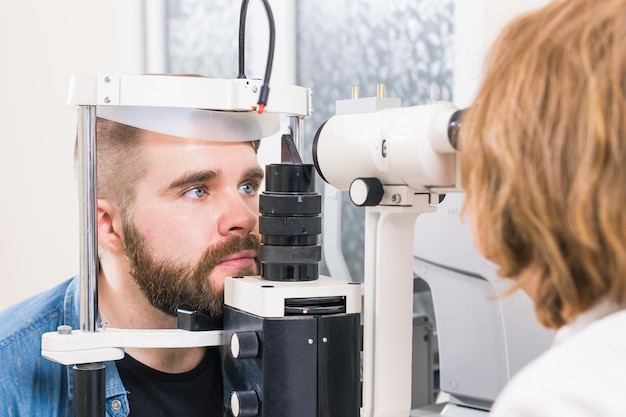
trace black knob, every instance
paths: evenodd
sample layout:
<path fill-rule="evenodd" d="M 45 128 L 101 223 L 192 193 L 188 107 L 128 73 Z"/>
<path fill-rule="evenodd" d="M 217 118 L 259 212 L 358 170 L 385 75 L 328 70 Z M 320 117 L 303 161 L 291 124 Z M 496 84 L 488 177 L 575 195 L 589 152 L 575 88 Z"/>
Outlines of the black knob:
<path fill-rule="evenodd" d="M 255 332 L 251 331 L 243 332 L 233 333 L 230 340 L 230 348 L 232 357 L 236 359 L 257 358 L 259 351 L 259 347 L 258 338 Z"/>
<path fill-rule="evenodd" d="M 353 203 L 358 206 L 375 206 L 379 204 L 383 197 L 384 191 L 382 183 L 376 178 L 357 178 L 351 183 L 349 191 L 350 198 Z"/>
<path fill-rule="evenodd" d="M 259 402 L 258 397 L 255 391 L 232 391 L 230 399 L 230 405 L 231 411 L 234 417 L 256 417 L 259 413 Z"/>

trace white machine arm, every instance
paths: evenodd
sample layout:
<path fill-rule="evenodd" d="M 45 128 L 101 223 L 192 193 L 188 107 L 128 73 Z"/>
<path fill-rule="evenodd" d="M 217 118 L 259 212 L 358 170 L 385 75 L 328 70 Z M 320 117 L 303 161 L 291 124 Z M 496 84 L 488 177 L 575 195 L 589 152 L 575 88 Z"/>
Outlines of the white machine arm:
<path fill-rule="evenodd" d="M 435 212 L 440 192 L 459 191 L 454 145 L 449 142 L 450 124 L 458 110 L 451 103 L 435 102 L 427 105 L 401 108 L 399 102 L 383 98 L 342 100 L 337 103 L 337 115 L 330 119 L 317 133 L 314 146 L 314 160 L 319 173 L 328 183 L 342 190 L 349 190 L 353 203 L 366 207 L 365 232 L 365 252 L 363 321 L 364 325 L 363 356 L 363 402 L 362 417 L 407 417 L 411 411 L 413 299 L 413 256 L 414 228 L 417 217 L 422 213 Z"/>
<path fill-rule="evenodd" d="M 68 104 L 74 105 L 121 106 L 133 106 L 190 108 L 220 111 L 247 112 L 257 110 L 258 91 L 262 84 L 262 80 L 250 79 L 219 79 L 193 76 L 116 74 L 72 74 Z M 308 88 L 291 85 L 271 85 L 271 97 L 264 112 L 307 117 L 311 115 L 311 94 Z"/>
<path fill-rule="evenodd" d="M 190 331 L 178 329 L 119 329 L 111 328 L 101 329 L 96 332 L 88 332 L 73 330 L 68 326 L 60 326 L 58 331 L 46 333 L 42 336 L 42 356 L 49 360 L 66 365 L 89 363 L 122 359 L 124 355 L 124 348 L 185 348 L 223 345 L 223 330 L 207 331 Z"/>
<path fill-rule="evenodd" d="M 420 214 L 435 211 L 435 207 L 431 206 L 431 198 L 439 198 L 428 194 L 413 194 L 409 187 L 403 186 L 405 192 L 403 202 L 396 196 L 397 205 L 367 207 L 365 224 L 364 317 L 363 374 L 363 417 L 408 417 L 411 406 L 411 381 L 412 369 L 410 365 L 412 356 L 413 270 L 412 258 L 415 221 Z M 393 187 L 393 195 L 397 195 L 398 187 Z"/>
<path fill-rule="evenodd" d="M 68 103 L 73 106 L 97 108 L 97 116 L 142 129 L 154 131 L 169 135 L 216 141 L 250 141 L 274 135 L 280 130 L 279 113 L 290 119 L 290 126 L 296 143 L 300 142 L 302 120 L 311 114 L 311 91 L 307 88 L 290 85 L 273 85 L 270 99 L 262 114 L 257 113 L 257 98 L 262 81 L 249 79 L 216 79 L 193 76 L 108 74 L 74 74 L 71 79 Z"/>

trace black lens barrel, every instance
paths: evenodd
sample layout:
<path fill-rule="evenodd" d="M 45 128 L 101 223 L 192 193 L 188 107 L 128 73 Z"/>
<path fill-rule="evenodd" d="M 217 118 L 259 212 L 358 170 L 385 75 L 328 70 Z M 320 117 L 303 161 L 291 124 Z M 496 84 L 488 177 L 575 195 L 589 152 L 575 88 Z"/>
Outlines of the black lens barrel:
<path fill-rule="evenodd" d="M 315 192 L 313 164 L 271 164 L 266 166 L 265 190 L 260 197 L 260 216 L 259 227 L 263 240 L 259 253 L 262 269 L 262 279 L 272 281 L 311 281 L 319 278 L 319 263 L 321 259 L 321 247 L 318 243 L 318 238 L 321 233 L 321 196 Z"/>

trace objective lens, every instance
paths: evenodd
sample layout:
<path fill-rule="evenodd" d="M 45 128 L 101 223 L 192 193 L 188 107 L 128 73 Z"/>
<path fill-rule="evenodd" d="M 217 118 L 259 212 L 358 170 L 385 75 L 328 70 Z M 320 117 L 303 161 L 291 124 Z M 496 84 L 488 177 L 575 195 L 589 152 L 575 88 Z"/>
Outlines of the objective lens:
<path fill-rule="evenodd" d="M 271 164 L 266 167 L 265 190 L 260 197 L 260 216 L 259 227 L 263 240 L 259 253 L 262 269 L 262 279 L 272 281 L 311 281 L 319 278 L 319 263 L 321 259 L 321 247 L 318 243 L 318 237 L 321 233 L 321 196 L 315 192 L 315 187 L 312 164 Z"/>

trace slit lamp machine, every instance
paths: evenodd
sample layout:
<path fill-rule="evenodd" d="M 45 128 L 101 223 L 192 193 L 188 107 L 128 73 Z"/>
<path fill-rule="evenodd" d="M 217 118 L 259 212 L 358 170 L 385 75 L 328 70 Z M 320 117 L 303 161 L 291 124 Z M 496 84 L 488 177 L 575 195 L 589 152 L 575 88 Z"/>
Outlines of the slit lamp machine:
<path fill-rule="evenodd" d="M 65 365 L 74 365 L 76 417 L 104 416 L 104 361 L 122 359 L 125 348 L 223 346 L 224 401 L 226 412 L 235 417 L 405 417 L 409 415 L 484 416 L 501 388 L 519 368 L 548 346 L 549 338 L 534 321 L 531 304 L 518 297 L 496 298 L 502 288 L 492 268 L 473 251 L 467 230 L 451 222 L 445 211 L 456 210 L 461 190 L 455 153 L 462 114 L 452 103 L 436 100 L 422 106 L 400 107 L 400 100 L 378 96 L 337 101 L 336 114 L 316 131 L 312 155 L 314 164 L 302 164 L 304 119 L 312 113 L 311 90 L 300 86 L 270 85 L 268 74 L 264 80 L 152 75 L 102 74 L 76 74 L 71 78 L 69 104 L 78 108 L 81 311 L 81 329 L 61 328 L 42 337 L 42 356 Z M 97 324 L 96 131 L 96 116 L 148 130 L 196 139 L 236 141 L 254 140 L 278 133 L 280 114 L 290 122 L 283 136 L 282 163 L 267 165 L 265 191 L 260 195 L 261 275 L 225 279 L 223 327 L 213 322 L 201 312 L 180 310 L 178 330 L 133 330 L 105 328 Z M 322 227 L 322 198 L 315 190 L 315 170 L 329 185 L 348 192 L 352 203 L 365 207 L 365 274 L 362 284 L 320 275 L 318 267 L 323 252 L 318 240 Z M 411 411 L 414 272 L 418 271 L 432 293 L 437 329 L 440 386 L 451 398 L 443 408 Z"/>
<path fill-rule="evenodd" d="M 531 307 L 513 301 L 509 307 L 501 300 L 489 300 L 495 286 L 481 276 L 461 277 L 464 267 L 444 267 L 444 261 L 414 260 L 414 229 L 418 215 L 436 212 L 443 194 L 459 191 L 455 143 L 461 112 L 448 101 L 403 108 L 396 99 L 374 98 L 338 101 L 337 115 L 328 120 L 316 134 L 313 157 L 316 168 L 325 181 L 348 192 L 353 203 L 366 207 L 365 234 L 365 277 L 362 285 L 319 275 L 321 219 L 321 196 L 314 191 L 314 166 L 302 163 L 294 143 L 301 143 L 302 120 L 311 114 L 311 91 L 298 86 L 272 86 L 272 95 L 263 114 L 253 112 L 260 81 L 238 79 L 220 80 L 195 77 L 103 74 L 72 76 L 69 103 L 78 107 L 81 220 L 81 327 L 43 335 L 42 353 L 47 359 L 75 367 L 77 392 L 96 393 L 77 406 L 77 415 L 94 415 L 104 409 L 104 361 L 122 359 L 125 347 L 167 347 L 224 346 L 225 406 L 234 417 L 279 416 L 408 416 L 411 409 L 412 302 L 414 262 L 430 263 L 433 274 L 426 278 L 432 292 L 437 321 L 442 389 L 452 395 L 444 415 L 482 415 L 514 371 L 537 352 L 517 352 L 513 342 L 523 335 L 538 333 L 530 323 L 520 323 L 506 313 Z M 249 140 L 274 134 L 279 128 L 278 113 L 288 116 L 290 128 L 283 141 L 287 162 L 266 166 L 266 189 L 260 197 L 260 231 L 264 239 L 259 255 L 263 272 L 261 276 L 227 278 L 225 284 L 225 308 L 223 330 L 209 330 L 199 312 L 179 312 L 179 330 L 127 330 L 100 327 L 97 322 L 97 261 L 95 162 L 95 121 L 98 116 L 161 132 L 205 139 Z M 484 338 L 462 337 L 477 323 Z M 466 309 L 465 324 L 454 318 L 455 309 Z M 168 113 L 169 123 L 159 126 L 162 114 Z"/>

